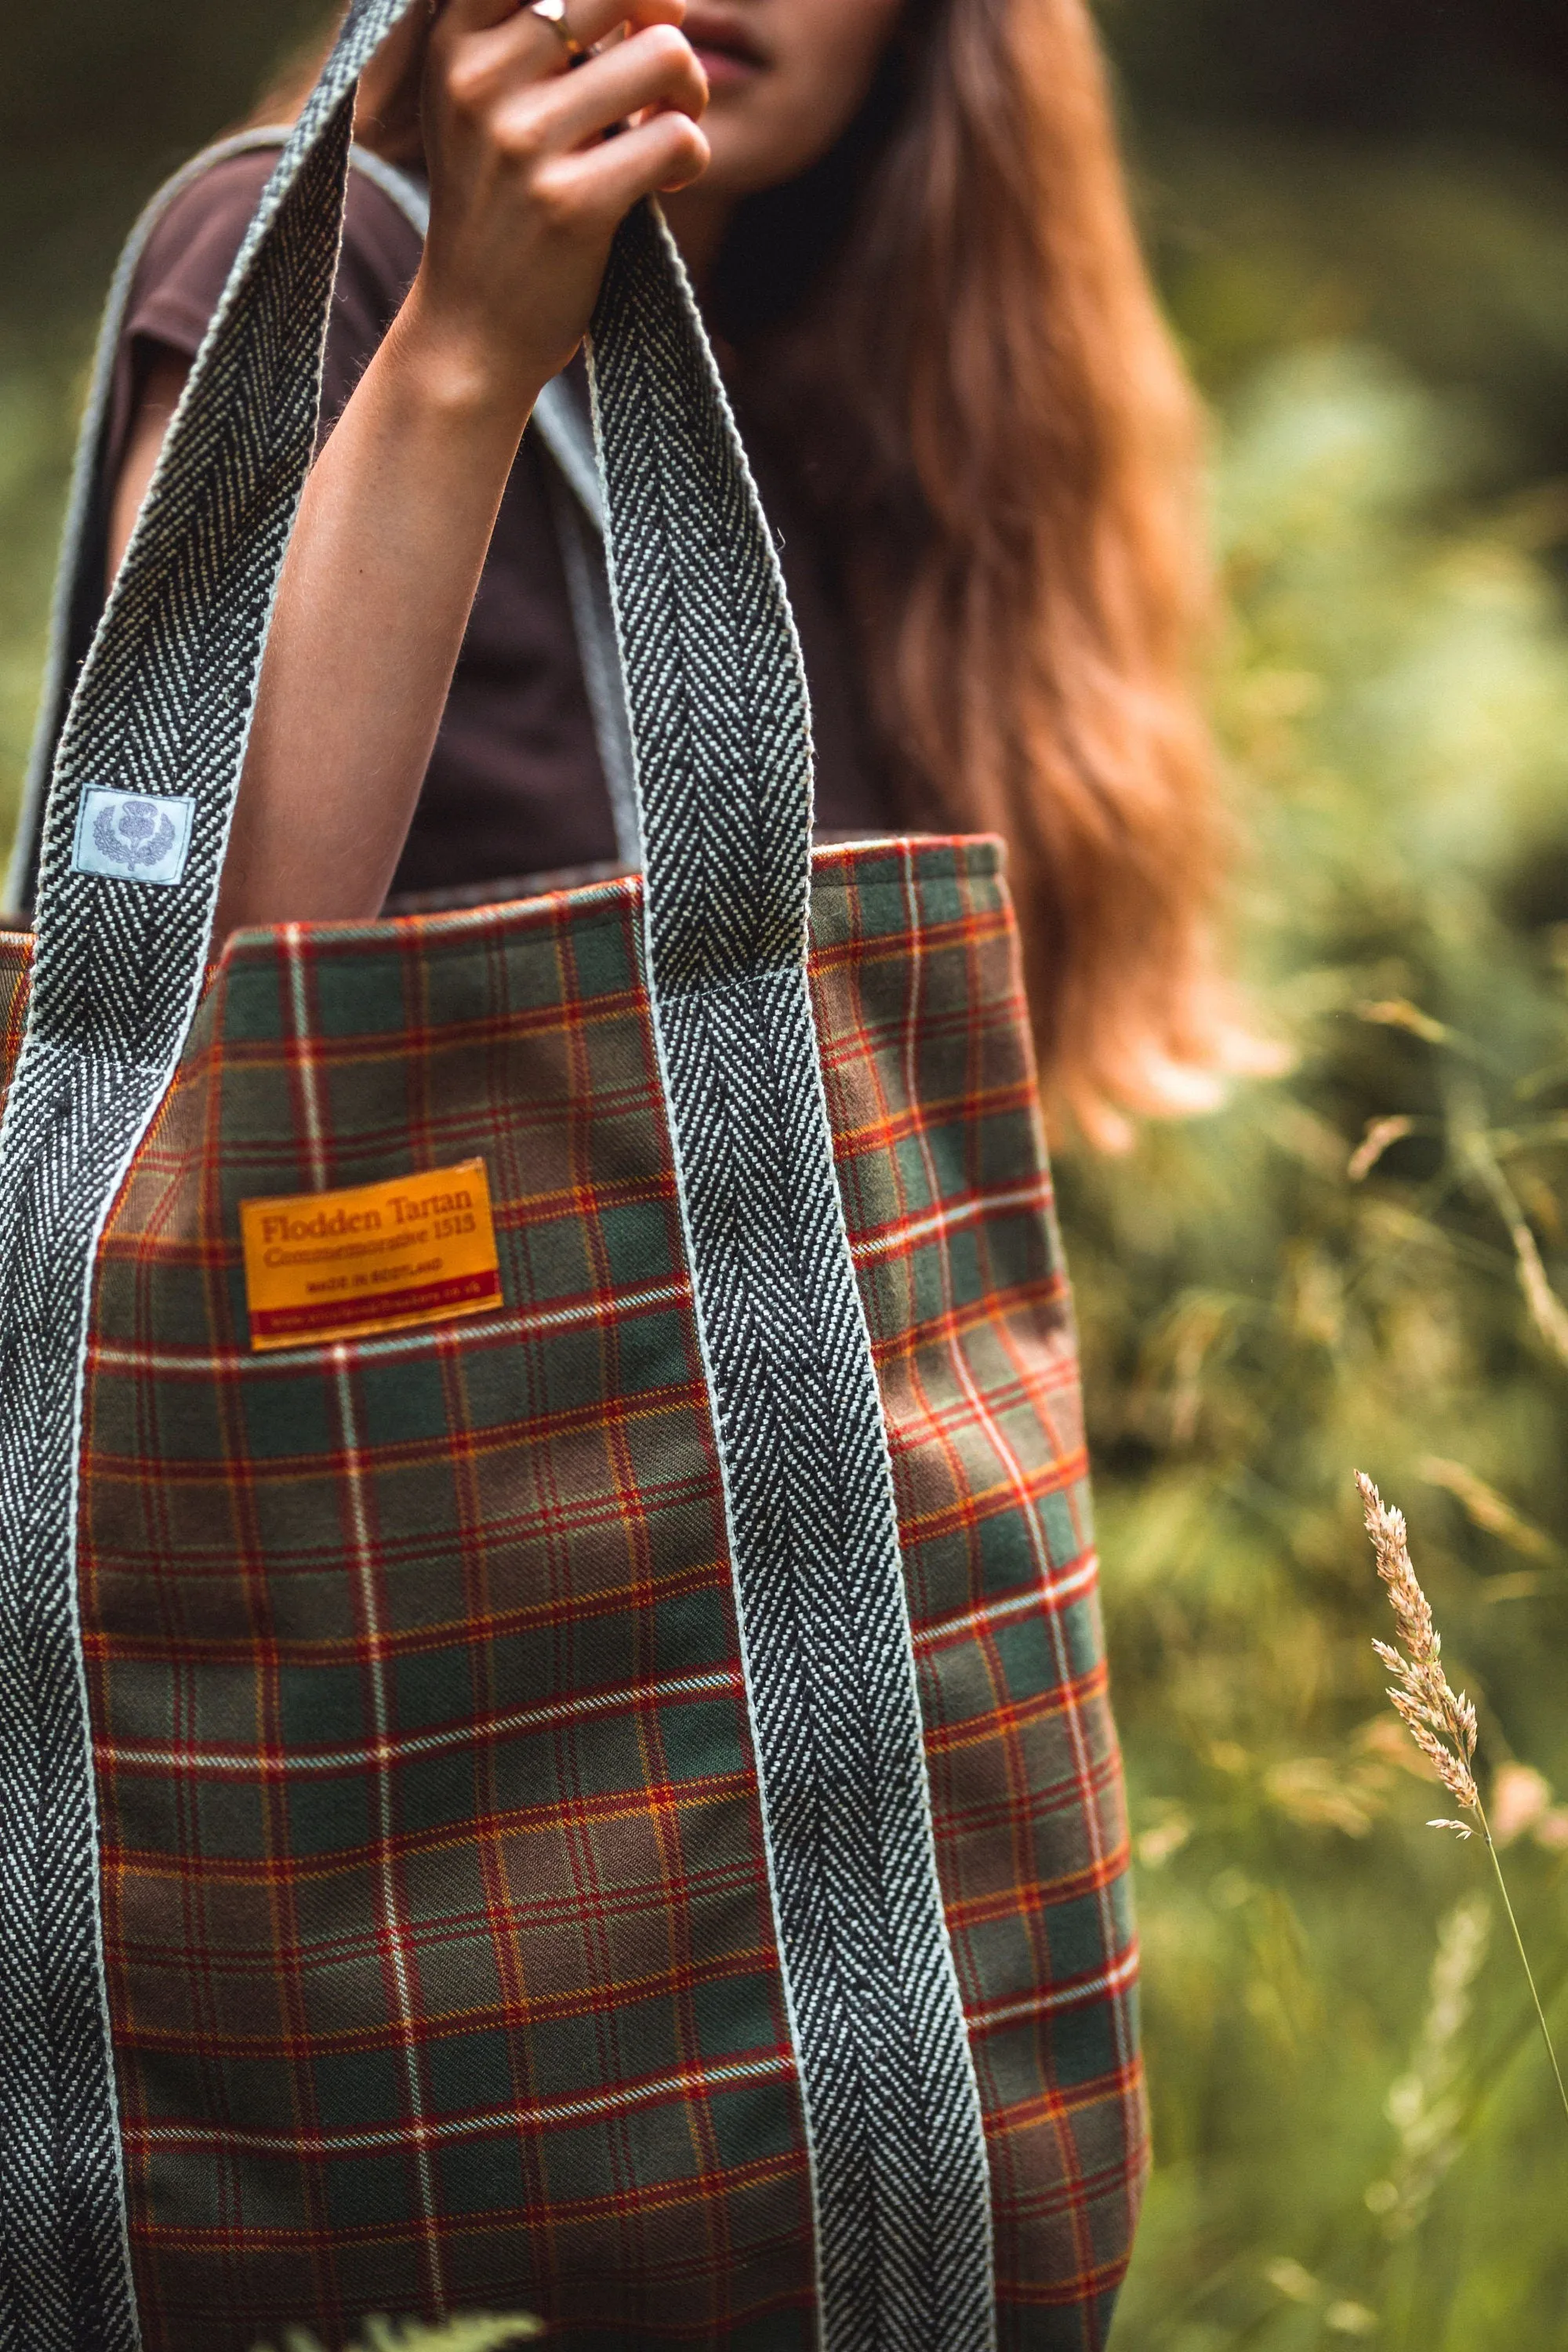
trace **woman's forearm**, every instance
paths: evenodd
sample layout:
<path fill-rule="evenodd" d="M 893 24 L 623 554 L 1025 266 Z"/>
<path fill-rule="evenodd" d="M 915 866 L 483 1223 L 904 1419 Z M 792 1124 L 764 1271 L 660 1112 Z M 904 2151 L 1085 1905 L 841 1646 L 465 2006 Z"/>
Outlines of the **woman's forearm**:
<path fill-rule="evenodd" d="M 539 383 L 497 383 L 491 372 L 464 366 L 423 324 L 416 294 L 372 362 L 310 475 L 281 580 L 217 913 L 218 938 L 247 923 L 374 917 L 384 898 L 426 772 L 501 497 Z"/>
<path fill-rule="evenodd" d="M 431 226 L 411 295 L 354 391 L 310 476 L 284 564 L 217 908 L 217 941 L 241 925 L 374 917 L 384 902 L 421 789 L 502 496 L 533 401 L 583 337 L 617 223 L 643 196 L 685 184 L 701 171 L 709 151 L 696 122 L 708 99 L 702 70 L 678 29 L 685 0 L 574 0 L 564 36 L 511 0 L 442 0 L 429 36 L 421 119 L 431 184 Z M 113 500 L 114 551 L 128 538 L 183 378 L 177 363 L 149 381 Z"/>

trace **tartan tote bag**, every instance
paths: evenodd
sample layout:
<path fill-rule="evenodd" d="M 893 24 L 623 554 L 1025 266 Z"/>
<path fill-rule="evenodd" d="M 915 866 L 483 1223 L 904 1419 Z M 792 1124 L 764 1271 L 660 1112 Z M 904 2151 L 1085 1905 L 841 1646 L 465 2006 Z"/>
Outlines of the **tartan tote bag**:
<path fill-rule="evenodd" d="M 34 937 L 0 944 L 7 1092 L 0 1160 L 0 2347 L 16 2352 L 238 2352 L 299 2326 L 336 2345 L 367 2311 L 535 2310 L 570 2343 L 950 2352 L 1104 2346 L 1144 2161 L 1124 1820 L 1095 1596 L 1075 1358 L 998 851 L 987 841 L 880 843 L 812 855 L 805 685 L 774 556 L 689 298 L 655 213 L 619 236 L 592 336 L 599 457 L 646 856 L 644 875 L 462 914 L 243 933 L 206 969 L 214 902 L 275 583 L 310 452 L 357 73 L 401 0 L 360 0 L 269 187 L 196 367 L 64 729 L 45 825 Z"/>

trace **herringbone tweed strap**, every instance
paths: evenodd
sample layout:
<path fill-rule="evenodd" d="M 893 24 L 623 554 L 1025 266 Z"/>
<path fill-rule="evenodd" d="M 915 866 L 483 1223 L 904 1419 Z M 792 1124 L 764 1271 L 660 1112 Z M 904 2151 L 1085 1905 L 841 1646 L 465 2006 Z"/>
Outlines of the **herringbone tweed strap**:
<path fill-rule="evenodd" d="M 823 2343 L 830 2347 L 975 2352 L 994 2339 L 988 2183 L 977 2095 L 940 1899 L 891 1475 L 870 1344 L 848 1252 L 805 975 L 811 815 L 809 719 L 802 663 L 775 552 L 679 259 L 658 216 L 639 213 L 618 236 L 590 343 L 613 588 L 632 724 L 645 855 L 648 976 L 717 1435 L 779 1937 L 814 2162 Z"/>
<path fill-rule="evenodd" d="M 811 782 L 804 683 L 777 566 L 700 330 L 659 225 L 640 214 L 619 237 L 594 336 L 596 400 L 647 867 L 648 971 L 722 1465 L 780 1938 L 813 2151 L 826 2346 L 967 2352 L 992 2340 L 988 2200 L 979 2110 L 937 1884 L 886 1439 L 840 1210 L 804 970 Z M 120 1183 L 172 1078 L 195 1007 L 276 583 L 311 453 L 357 73 L 409 0 L 358 0 L 268 190 L 194 372 L 68 719 L 45 822 L 32 1011 L 0 1138 L 0 2352 L 132 2352 L 136 2338 L 100 1928 L 92 1764 L 76 1594 L 76 1487 L 87 1316 L 96 1245 Z M 101 786 L 164 806 L 136 821 L 189 845 L 174 881 L 78 870 L 83 794 Z"/>

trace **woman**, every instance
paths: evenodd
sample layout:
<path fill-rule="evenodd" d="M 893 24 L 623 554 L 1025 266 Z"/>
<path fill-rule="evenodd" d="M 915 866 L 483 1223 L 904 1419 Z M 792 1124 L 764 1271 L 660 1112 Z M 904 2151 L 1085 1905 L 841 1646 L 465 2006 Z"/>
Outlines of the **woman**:
<path fill-rule="evenodd" d="M 454 922 L 257 937 L 232 954 L 133 1181 L 79 1207 L 117 1220 L 75 1361 L 16 1278 L 20 1339 L 41 1360 L 53 1492 L 83 1495 L 79 1575 L 60 1545 L 37 1690 L 92 1675 L 68 1798 L 102 1821 L 102 1915 L 76 1901 L 74 1984 L 120 2073 L 123 2128 L 31 2032 L 28 2083 L 58 2147 L 92 2146 L 111 2213 L 117 2133 L 130 2230 L 106 2259 L 103 2297 L 136 2295 L 158 2352 L 349 2329 L 373 2298 L 412 2312 L 534 2304 L 584 2341 L 1101 2349 L 1127 2252 L 1145 2155 L 1124 1811 L 1100 1641 L 1072 1341 L 990 854 L 936 845 L 823 893 L 854 933 L 813 1003 L 779 958 L 788 874 L 741 958 L 637 957 L 637 893 L 627 885 Z M 223 922 L 367 914 L 442 843 L 493 896 L 544 841 L 616 846 L 563 609 L 574 592 L 537 451 L 626 205 L 664 188 L 721 335 L 807 615 L 831 822 L 1005 819 L 1018 845 L 1061 1088 L 1090 1115 L 1200 1056 L 1201 925 L 1177 854 L 1202 828 L 1201 769 L 1176 760 L 1180 623 L 1163 426 L 1186 411 L 1131 257 L 1084 22 L 983 0 L 756 0 L 671 23 L 677 1 L 566 0 L 554 16 L 455 0 L 382 58 L 340 308 L 331 428 L 293 536 L 251 745 Z M 44 907 L 46 950 L 86 898 L 80 1118 L 109 1049 L 138 1117 L 159 1084 L 140 1000 L 162 1021 L 175 923 L 82 863 Z M 116 486 L 124 538 L 201 304 L 191 282 L 233 242 L 211 170 L 168 211 L 133 290 Z M 184 666 L 174 734 L 154 709 L 134 748 L 183 757 L 213 679 L 236 745 L 254 635 L 218 635 L 237 574 L 176 520 L 178 562 L 152 597 Z M 187 421 L 226 526 L 237 457 L 280 508 L 264 451 L 305 367 L 300 333 L 271 416 L 238 362 L 215 367 Z M 441 1243 L 480 1160 L 495 1176 L 482 1271 L 447 1281 L 415 1232 L 363 1296 L 381 1213 L 340 1191 L 419 1180 Z M 72 742 L 139 628 L 158 693 L 164 664 L 135 586 L 164 562 L 173 496 L 149 525 L 76 710 Z M 241 289 L 230 348 L 267 370 L 283 260 L 312 262 L 301 201 Z M 29 1046 L 18 1094 L 45 1153 L 66 1130 L 57 1065 Z M 429 167 L 430 232 L 395 256 L 396 162 Z M 634 635 L 639 668 L 689 661 L 692 622 L 670 608 Z M 302 1285 L 279 1308 L 246 1274 L 235 1211 L 273 1271 Z M 79 800 L 75 855 L 111 854 L 113 819 Z M 359 1234 L 330 1270 L 295 1235 Z M 429 1309 L 474 1307 L 465 1333 L 415 1328 Z M 188 1020 L 206 938 L 184 921 Z M 1046 207 L 1036 157 L 1079 173 Z M 168 813 L 131 793 L 133 845 Z"/>
<path fill-rule="evenodd" d="M 379 189 L 355 180 L 329 365 L 328 412 L 342 411 L 311 480 L 282 584 L 219 922 L 374 914 L 388 892 L 446 890 L 613 858 L 616 845 L 527 416 L 580 340 L 616 219 L 657 189 L 704 298 L 783 546 L 813 688 L 824 829 L 993 828 L 1006 836 L 1048 1093 L 1099 1143 L 1125 1139 L 1125 1110 L 1176 1111 L 1206 1102 L 1232 1045 L 1210 971 L 1207 924 L 1218 865 L 1214 781 L 1188 671 L 1205 593 L 1194 503 L 1195 409 L 1152 303 L 1126 210 L 1095 39 L 1081 0 L 573 0 L 559 26 L 502 0 L 456 0 L 393 37 L 362 93 L 359 139 L 391 163 L 429 174 L 432 226 L 425 251 Z M 181 384 L 270 159 L 247 156 L 217 166 L 178 201 L 145 257 L 129 315 L 111 449 L 111 557 L 122 551 Z M 265 110 L 273 121 L 309 87 L 309 70 Z"/>

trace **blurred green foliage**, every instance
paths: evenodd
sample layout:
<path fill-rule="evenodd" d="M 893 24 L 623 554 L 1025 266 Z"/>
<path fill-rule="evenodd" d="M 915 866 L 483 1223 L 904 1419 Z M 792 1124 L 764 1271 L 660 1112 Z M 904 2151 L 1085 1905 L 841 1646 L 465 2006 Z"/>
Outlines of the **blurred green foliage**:
<path fill-rule="evenodd" d="M 1516 1834 L 1507 1859 L 1549 2004 L 1563 1992 L 1568 1756 L 1560 1661 L 1568 1624 L 1568 1314 L 1547 1286 L 1568 1276 L 1568 935 L 1555 922 L 1568 836 L 1568 629 L 1538 547 L 1562 526 L 1555 491 L 1481 505 L 1466 492 L 1477 439 L 1468 421 L 1385 357 L 1349 345 L 1289 349 L 1255 369 L 1227 405 L 1216 508 L 1234 615 L 1215 698 L 1253 842 L 1247 919 L 1259 1007 L 1298 1055 L 1289 1080 L 1246 1089 L 1221 1118 L 1151 1135 L 1126 1164 L 1063 1168 L 1063 1211 L 1083 1318 L 1113 1656 L 1140 1858 L 1159 2168 L 1117 2340 L 1131 2352 L 1286 2351 L 1361 2335 L 1407 2352 L 1568 2343 L 1568 2251 L 1560 2224 L 1568 2143 L 1514 1954 L 1498 1936 L 1484 1963 L 1485 1859 L 1423 1825 L 1446 1806 L 1393 1724 L 1369 1644 L 1384 1613 L 1349 1477 L 1362 1465 L 1404 1507 L 1451 1666 L 1482 1709 L 1481 1759 Z M 1433 2053 L 1429 1985 L 1441 1922 L 1465 1960 Z"/>
<path fill-rule="evenodd" d="M 1113 1657 L 1139 1852 L 1158 2168 L 1116 2339 L 1121 2352 L 1295 2352 L 1363 2340 L 1399 2352 L 1568 2347 L 1568 2144 L 1479 1853 L 1423 1826 L 1443 1805 L 1399 1740 L 1369 1645 L 1384 1613 L 1350 1481 L 1362 1465 L 1405 1510 L 1453 1673 L 1480 1705 L 1482 1780 L 1512 1836 L 1505 1857 L 1549 2009 L 1568 2041 L 1568 1720 L 1560 1697 L 1568 1600 L 1568 628 L 1559 590 L 1568 527 L 1568 34 L 1543 1 L 1104 0 L 1151 239 L 1178 330 L 1219 412 L 1215 518 L 1232 606 L 1214 693 L 1246 839 L 1242 945 L 1260 1018 L 1292 1046 L 1290 1076 L 1244 1088 L 1220 1118 L 1152 1133 L 1125 1162 L 1063 1166 L 1063 1213 L 1080 1298 Z M 314 9 L 66 0 L 21 26 L 22 63 L 0 100 L 0 193 L 11 205 L 0 285 L 0 826 L 25 750 L 70 428 L 99 284 L 133 205 L 181 152 L 228 120 Z"/>
<path fill-rule="evenodd" d="M 513 2352 L 513 2347 L 541 2336 L 544 2332 L 539 2321 L 528 2316 L 497 2317 L 474 2313 L 431 2328 L 374 2317 L 365 2321 L 360 2339 L 348 2352 Z M 282 2352 L 325 2352 L 318 2338 L 307 2331 L 290 2330 L 285 2338 Z M 268 2352 L 268 2347 L 258 2347 L 256 2352 Z"/>

